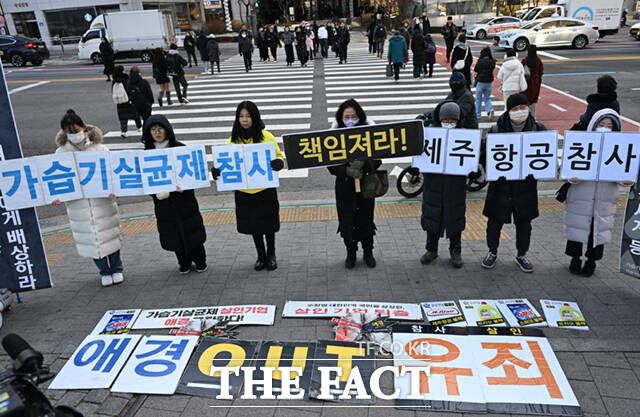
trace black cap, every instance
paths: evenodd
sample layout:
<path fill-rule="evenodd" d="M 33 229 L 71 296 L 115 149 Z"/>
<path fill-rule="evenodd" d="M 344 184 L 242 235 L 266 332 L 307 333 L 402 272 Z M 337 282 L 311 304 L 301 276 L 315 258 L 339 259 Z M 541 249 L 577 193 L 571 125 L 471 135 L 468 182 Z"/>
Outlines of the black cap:
<path fill-rule="evenodd" d="M 515 107 L 521 105 L 526 105 L 528 106 L 529 104 L 527 96 L 521 93 L 516 94 L 510 95 L 506 103 L 507 111 L 509 111 Z"/>

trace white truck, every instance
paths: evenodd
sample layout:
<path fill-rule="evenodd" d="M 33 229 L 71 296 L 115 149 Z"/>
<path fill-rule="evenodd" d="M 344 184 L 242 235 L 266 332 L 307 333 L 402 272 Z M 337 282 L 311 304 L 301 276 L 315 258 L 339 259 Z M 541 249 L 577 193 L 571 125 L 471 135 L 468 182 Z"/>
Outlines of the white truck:
<path fill-rule="evenodd" d="M 105 36 L 112 44 L 116 59 L 123 58 L 134 58 L 138 57 L 145 62 L 151 62 L 153 49 L 161 48 L 166 50 L 174 38 L 173 26 L 170 14 L 165 14 L 157 10 L 142 10 L 140 11 L 129 11 L 108 13 L 97 16 L 92 22 L 89 29 L 83 35 L 78 46 L 78 59 L 83 60 L 90 60 L 97 64 L 103 62 L 99 48 L 101 41 L 101 37 Z"/>
<path fill-rule="evenodd" d="M 522 25 L 526 24 L 534 20 L 556 16 L 562 16 L 577 19 L 592 24 L 597 27 L 600 37 L 617 33 L 619 30 L 624 0 L 559 0 L 558 4 L 546 6 L 532 7 L 522 18 Z"/>

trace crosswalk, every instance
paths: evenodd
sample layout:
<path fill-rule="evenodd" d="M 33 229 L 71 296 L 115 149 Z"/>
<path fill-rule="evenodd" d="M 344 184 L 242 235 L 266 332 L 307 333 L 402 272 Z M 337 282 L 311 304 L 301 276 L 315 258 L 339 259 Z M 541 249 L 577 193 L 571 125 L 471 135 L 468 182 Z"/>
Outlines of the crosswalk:
<path fill-rule="evenodd" d="M 234 56 L 221 63 L 222 72 L 214 75 L 202 75 L 189 81 L 188 96 L 190 104 L 168 106 L 160 107 L 155 103 L 151 113 L 165 115 L 173 126 L 177 139 L 188 145 L 219 145 L 226 144 L 232 128 L 238 103 L 244 100 L 251 100 L 257 104 L 267 129 L 275 135 L 282 148 L 282 134 L 328 128 L 335 117 L 336 108 L 347 98 L 355 98 L 363 106 L 368 118 L 378 123 L 413 119 L 420 113 L 431 110 L 450 92 L 448 82 L 450 70 L 436 64 L 432 78 L 412 79 L 412 62 L 401 73 L 399 84 L 385 76 L 386 59 L 380 59 L 368 53 L 367 44 L 351 44 L 347 63 L 340 65 L 331 52 L 329 59 L 312 61 L 308 67 L 301 68 L 298 64 L 288 68 L 284 61 L 263 63 L 254 61 L 252 72 L 246 73 L 241 56 Z M 120 139 L 120 130 L 105 132 L 105 145 L 113 150 L 132 149 L 141 149 L 140 134 L 130 120 L 127 140 Z M 280 178 L 303 179 L 315 175 L 327 175 L 326 170 L 299 170 L 289 171 L 285 170 L 280 173 Z M 403 168 L 411 162 L 411 157 L 385 160 L 389 172 L 395 172 L 394 168 L 399 165 Z M 314 83 L 314 74 L 318 75 L 321 68 L 324 72 L 324 82 Z M 495 112 L 500 113 L 504 106 L 502 102 L 494 101 Z M 320 115 L 326 113 L 326 125 Z M 490 123 L 482 123 L 481 127 L 489 127 Z M 311 123 L 313 113 L 316 123 Z"/>

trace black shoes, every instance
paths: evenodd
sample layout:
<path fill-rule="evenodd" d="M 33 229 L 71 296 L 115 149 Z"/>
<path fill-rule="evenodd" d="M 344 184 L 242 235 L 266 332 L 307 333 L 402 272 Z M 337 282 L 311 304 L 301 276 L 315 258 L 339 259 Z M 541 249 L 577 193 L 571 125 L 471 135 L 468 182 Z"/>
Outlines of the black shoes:
<path fill-rule="evenodd" d="M 455 268 L 460 268 L 463 266 L 463 262 L 461 256 L 461 250 L 459 249 L 450 249 L 450 264 Z"/>
<path fill-rule="evenodd" d="M 270 255 L 267 260 L 266 265 L 267 270 L 271 271 L 277 269 L 278 265 L 277 266 L 276 256 L 274 255 Z"/>
<path fill-rule="evenodd" d="M 259 271 L 264 269 L 265 267 L 265 262 L 264 257 L 260 256 L 259 256 L 254 265 L 254 270 Z"/>
<path fill-rule="evenodd" d="M 584 264 L 584 265 L 581 272 L 582 276 L 587 277 L 588 277 L 592 276 L 596 268 L 596 264 L 595 261 L 589 260 L 587 260 Z"/>
<path fill-rule="evenodd" d="M 427 265 L 434 261 L 438 256 L 437 252 L 427 251 L 421 256 L 420 260 L 421 264 L 426 265 Z"/>
<path fill-rule="evenodd" d="M 569 270 L 572 274 L 579 275 L 581 274 L 582 270 L 582 262 L 580 258 L 576 257 L 577 258 L 572 258 L 572 259 L 569 266 Z"/>
<path fill-rule="evenodd" d="M 364 249 L 364 252 L 363 259 L 367 267 L 371 268 L 375 268 L 376 266 L 376 261 L 373 255 L 372 250 L 373 249 Z"/>
<path fill-rule="evenodd" d="M 347 249 L 347 256 L 345 260 L 345 266 L 347 269 L 351 269 L 355 267 L 357 249 Z"/>

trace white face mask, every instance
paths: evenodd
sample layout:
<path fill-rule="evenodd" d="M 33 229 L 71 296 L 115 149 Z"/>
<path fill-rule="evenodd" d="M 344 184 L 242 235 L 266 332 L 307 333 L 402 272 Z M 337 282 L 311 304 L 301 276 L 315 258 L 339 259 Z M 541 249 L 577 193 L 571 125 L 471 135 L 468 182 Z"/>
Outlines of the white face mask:
<path fill-rule="evenodd" d="M 74 144 L 79 144 L 85 140 L 85 133 L 83 130 L 82 132 L 76 133 L 67 133 L 67 137 L 70 142 Z"/>
<path fill-rule="evenodd" d="M 441 123 L 441 126 L 444 128 L 451 129 L 456 128 L 457 124 L 455 123 Z"/>
<path fill-rule="evenodd" d="M 511 111 L 509 112 L 509 116 L 512 122 L 519 123 L 526 121 L 529 115 L 529 110 L 527 109 L 525 110 L 519 110 Z"/>
<path fill-rule="evenodd" d="M 359 123 L 359 119 L 357 118 L 355 119 L 343 119 L 343 123 L 344 123 L 346 127 L 351 127 L 355 126 Z"/>
<path fill-rule="evenodd" d="M 246 33 L 243 33 L 241 36 L 244 38 L 246 38 L 247 34 L 246 36 Z"/>
<path fill-rule="evenodd" d="M 607 127 L 597 127 L 595 130 L 598 132 L 607 133 L 612 131 L 612 129 Z"/>

